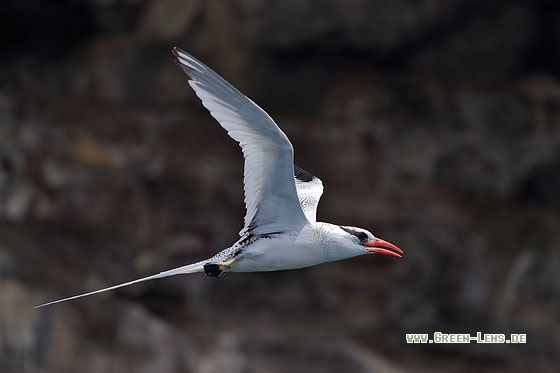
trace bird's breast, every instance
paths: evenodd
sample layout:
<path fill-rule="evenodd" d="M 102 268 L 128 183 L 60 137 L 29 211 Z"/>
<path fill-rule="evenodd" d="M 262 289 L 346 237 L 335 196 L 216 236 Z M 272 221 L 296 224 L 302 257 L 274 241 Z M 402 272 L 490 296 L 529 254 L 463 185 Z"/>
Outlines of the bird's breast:
<path fill-rule="evenodd" d="M 244 248 L 230 268 L 231 272 L 255 272 L 272 271 L 303 268 L 322 263 L 328 261 L 327 254 L 319 241 L 309 237 L 302 237 L 301 234 L 292 234 L 282 233 L 258 238 Z"/>

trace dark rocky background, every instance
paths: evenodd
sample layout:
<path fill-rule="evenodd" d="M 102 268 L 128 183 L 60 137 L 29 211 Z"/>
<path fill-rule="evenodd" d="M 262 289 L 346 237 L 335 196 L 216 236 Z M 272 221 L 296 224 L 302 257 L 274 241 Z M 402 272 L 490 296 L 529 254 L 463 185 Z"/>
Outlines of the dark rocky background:
<path fill-rule="evenodd" d="M 560 361 L 560 4 L 556 1 L 377 0 L 191 1 L 174 0 L 2 1 L 0 11 L 0 372 L 246 372 L 557 371 Z M 160 280 L 40 310 L 32 309 L 38 303 L 122 282 L 205 258 L 235 241 L 244 216 L 241 152 L 193 95 L 182 72 L 172 64 L 171 47 L 180 46 L 209 64 L 268 111 L 294 142 L 297 163 L 322 178 L 326 188 L 319 212 L 320 220 L 365 227 L 405 249 L 405 259 L 366 256 L 298 271 L 261 274 L 231 274 L 217 281 L 197 274 Z M 527 333 L 527 344 L 405 344 L 405 333 Z"/>

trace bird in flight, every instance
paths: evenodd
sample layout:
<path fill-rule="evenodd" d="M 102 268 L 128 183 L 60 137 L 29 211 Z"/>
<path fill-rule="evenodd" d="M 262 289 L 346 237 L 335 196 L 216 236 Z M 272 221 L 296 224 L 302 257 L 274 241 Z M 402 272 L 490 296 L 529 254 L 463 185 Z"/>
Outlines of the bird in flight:
<path fill-rule="evenodd" d="M 259 272 L 296 269 L 367 254 L 382 254 L 400 257 L 403 251 L 395 245 L 375 236 L 363 228 L 316 222 L 316 209 L 324 189 L 321 180 L 294 164 L 294 151 L 289 139 L 265 111 L 207 66 L 184 51 L 174 47 L 172 51 L 176 64 L 188 75 L 188 82 L 209 112 L 240 146 L 244 157 L 244 186 L 246 213 L 239 241 L 208 259 L 114 286 L 46 303 L 35 307 L 41 307 L 116 289 L 144 281 L 181 274 L 204 273 L 209 276 L 220 277 L 228 272 Z"/>

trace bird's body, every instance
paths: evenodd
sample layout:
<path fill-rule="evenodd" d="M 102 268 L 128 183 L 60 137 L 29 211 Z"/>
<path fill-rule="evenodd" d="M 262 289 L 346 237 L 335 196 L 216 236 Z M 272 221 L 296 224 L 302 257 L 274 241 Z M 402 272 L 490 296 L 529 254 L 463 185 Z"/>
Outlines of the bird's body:
<path fill-rule="evenodd" d="M 285 232 L 278 234 L 272 234 L 253 238 L 249 237 L 247 246 L 243 246 L 243 241 L 240 241 L 241 247 L 236 255 L 236 260 L 228 269 L 232 272 L 261 272 L 303 268 L 313 266 L 321 263 L 345 259 L 363 254 L 362 250 L 346 250 L 346 233 L 342 229 L 335 225 L 319 222 L 305 224 L 299 231 Z"/>
<path fill-rule="evenodd" d="M 185 52 L 174 47 L 173 52 L 177 64 L 190 78 L 189 83 L 211 114 L 241 147 L 245 160 L 244 178 L 246 214 L 244 227 L 240 232 L 241 238 L 232 246 L 205 260 L 111 287 L 43 304 L 40 307 L 119 288 L 143 281 L 181 274 L 203 272 L 210 276 L 219 277 L 228 272 L 262 272 L 304 268 L 327 262 L 340 260 L 370 253 L 377 253 L 401 257 L 402 250 L 390 243 L 376 237 L 365 229 L 319 222 L 316 221 L 316 209 L 323 191 L 322 182 L 316 177 L 293 164 L 293 147 L 286 136 L 267 113 L 212 70 Z"/>

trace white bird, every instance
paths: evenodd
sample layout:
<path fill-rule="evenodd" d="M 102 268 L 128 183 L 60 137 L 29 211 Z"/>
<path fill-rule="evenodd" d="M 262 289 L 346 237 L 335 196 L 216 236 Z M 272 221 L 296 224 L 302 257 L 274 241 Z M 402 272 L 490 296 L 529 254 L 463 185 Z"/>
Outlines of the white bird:
<path fill-rule="evenodd" d="M 184 51 L 174 47 L 173 52 L 176 64 L 190 77 L 188 82 L 209 112 L 241 147 L 245 159 L 244 172 L 244 185 L 246 212 L 243 228 L 240 232 L 241 238 L 230 247 L 205 260 L 118 285 L 42 304 L 36 308 L 112 290 L 144 281 L 176 275 L 203 272 L 210 276 L 219 277 L 228 272 L 258 272 L 296 269 L 371 253 L 385 254 L 400 257 L 401 249 L 361 228 L 316 222 L 316 209 L 324 189 L 321 180 L 293 164 L 293 148 L 288 138 L 266 112 L 207 66 Z"/>

